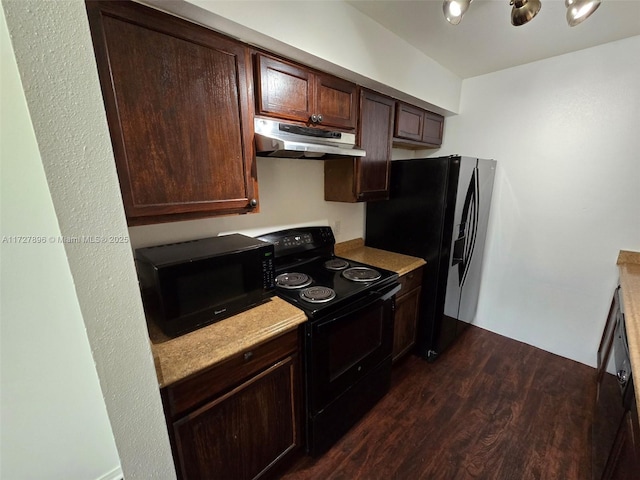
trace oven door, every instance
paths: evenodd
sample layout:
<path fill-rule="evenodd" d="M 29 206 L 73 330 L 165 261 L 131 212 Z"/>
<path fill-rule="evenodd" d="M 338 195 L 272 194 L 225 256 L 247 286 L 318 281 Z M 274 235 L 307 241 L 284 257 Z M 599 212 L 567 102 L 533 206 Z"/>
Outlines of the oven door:
<path fill-rule="evenodd" d="M 393 325 L 394 295 L 400 289 L 397 284 L 380 292 L 373 292 L 365 298 L 326 318 L 313 320 L 307 326 L 306 343 L 307 391 L 308 413 L 311 417 L 321 411 L 334 400 L 360 381 L 363 377 L 391 355 L 393 340 Z"/>

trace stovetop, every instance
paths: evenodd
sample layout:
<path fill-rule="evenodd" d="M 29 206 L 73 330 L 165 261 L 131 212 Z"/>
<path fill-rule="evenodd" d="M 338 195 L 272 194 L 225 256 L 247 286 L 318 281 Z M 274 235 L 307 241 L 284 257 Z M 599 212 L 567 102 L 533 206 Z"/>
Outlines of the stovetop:
<path fill-rule="evenodd" d="M 394 272 L 335 256 L 333 252 L 335 240 L 330 227 L 303 227 L 303 228 L 280 231 L 257 237 L 260 239 L 274 243 L 276 276 L 288 274 L 293 283 L 305 276 L 310 277 L 310 282 L 304 282 L 299 288 L 286 288 L 276 285 L 276 294 L 301 309 L 311 318 L 327 315 L 340 309 L 345 308 L 372 293 L 396 284 L 399 276 Z M 311 298 L 317 293 L 322 302 L 314 303 L 300 296 L 307 289 L 315 289 L 311 292 Z M 324 291 L 328 288 L 335 292 L 335 297 Z M 345 272 L 350 272 L 353 279 L 345 278 Z M 373 270 L 375 274 L 370 281 L 368 276 Z"/>

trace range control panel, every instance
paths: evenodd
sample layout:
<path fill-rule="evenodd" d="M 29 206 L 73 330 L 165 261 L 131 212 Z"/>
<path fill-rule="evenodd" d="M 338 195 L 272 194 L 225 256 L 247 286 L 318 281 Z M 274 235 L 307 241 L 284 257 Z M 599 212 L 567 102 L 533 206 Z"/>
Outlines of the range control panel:
<path fill-rule="evenodd" d="M 303 233 L 303 234 L 287 236 L 282 239 L 278 244 L 279 244 L 286 248 L 290 247 L 313 244 L 313 236 L 309 233 Z"/>
<path fill-rule="evenodd" d="M 329 248 L 332 250 L 335 243 L 335 238 L 330 227 L 326 226 L 320 227 L 302 227 L 274 232 L 259 236 L 258 239 L 272 243 L 274 245 L 276 257 L 280 257 L 306 251 Z"/>

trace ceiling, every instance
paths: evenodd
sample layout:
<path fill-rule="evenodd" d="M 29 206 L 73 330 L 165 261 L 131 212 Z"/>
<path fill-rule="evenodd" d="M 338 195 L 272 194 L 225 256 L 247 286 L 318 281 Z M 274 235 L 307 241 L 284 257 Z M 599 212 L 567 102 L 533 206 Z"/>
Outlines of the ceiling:
<path fill-rule="evenodd" d="M 461 78 L 467 78 L 587 48 L 640 34 L 640 0 L 603 0 L 599 8 L 585 22 L 570 28 L 566 22 L 564 0 L 541 0 L 542 7 L 538 15 L 527 24 L 517 27 L 511 25 L 509 0 L 473 0 L 461 23 L 456 26 L 449 24 L 443 16 L 442 0 L 347 0 L 351 5 L 403 39 Z M 630 60 L 640 61 L 640 52 L 630 52 Z"/>

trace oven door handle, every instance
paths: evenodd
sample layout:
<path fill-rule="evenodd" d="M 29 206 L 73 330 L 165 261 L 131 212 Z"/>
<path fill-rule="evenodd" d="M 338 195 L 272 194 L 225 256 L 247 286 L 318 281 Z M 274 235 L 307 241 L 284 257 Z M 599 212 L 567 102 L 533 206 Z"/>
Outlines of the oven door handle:
<path fill-rule="evenodd" d="M 331 314 L 330 318 L 323 321 L 319 321 L 316 325 L 317 329 L 321 330 L 348 315 L 352 315 L 379 302 L 383 302 L 383 303 L 393 297 L 401 288 L 401 284 L 395 284 L 390 288 L 386 288 L 381 290 L 371 291 L 369 295 L 354 304 L 345 307 Z"/>
<path fill-rule="evenodd" d="M 385 301 L 391 298 L 392 297 L 401 290 L 401 285 L 399 284 L 395 284 L 390 290 L 374 291 L 370 293 L 370 295 L 374 295 L 379 297 L 381 300 Z"/>

